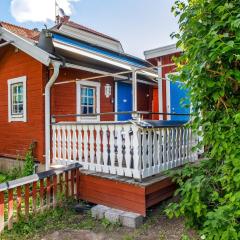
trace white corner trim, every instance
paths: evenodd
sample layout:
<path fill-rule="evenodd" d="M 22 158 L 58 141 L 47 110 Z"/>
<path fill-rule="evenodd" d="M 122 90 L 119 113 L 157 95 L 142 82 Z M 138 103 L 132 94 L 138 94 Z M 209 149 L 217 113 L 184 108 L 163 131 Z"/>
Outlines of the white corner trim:
<path fill-rule="evenodd" d="M 76 105 L 77 109 L 76 110 L 77 114 L 81 114 L 81 109 L 80 111 L 81 106 L 81 104 L 80 106 L 81 100 L 80 87 L 82 86 L 86 86 L 95 87 L 96 89 L 96 113 L 100 113 L 100 94 L 101 94 L 100 90 L 101 84 L 98 82 L 88 81 L 84 80 L 80 80 L 76 82 L 76 94 L 77 98 L 76 101 L 77 101 Z M 100 121 L 100 116 L 92 117 L 89 116 L 83 117 L 78 116 L 77 119 L 77 121 L 83 122 L 94 121 Z"/>
<path fill-rule="evenodd" d="M 163 83 L 162 74 L 162 69 L 161 65 L 162 63 L 159 59 L 158 64 L 158 79 L 157 77 L 158 83 L 158 110 L 161 114 L 163 111 L 163 86 L 162 81 Z M 163 120 L 163 115 L 159 115 L 159 120 Z"/>
<path fill-rule="evenodd" d="M 115 102 L 114 106 L 115 108 L 115 112 L 118 112 L 118 83 L 116 80 L 114 86 L 115 92 L 114 90 L 115 94 L 114 93 L 115 97 L 115 101 L 113 102 Z M 118 115 L 116 114 L 114 117 L 116 122 L 118 119 Z"/>
<path fill-rule="evenodd" d="M 26 76 L 22 76 L 17 78 L 11 79 L 8 80 L 8 121 L 11 122 L 27 122 L 27 93 Z M 23 113 L 22 115 L 14 116 L 12 114 L 12 98 L 11 85 L 17 83 L 23 83 Z"/>

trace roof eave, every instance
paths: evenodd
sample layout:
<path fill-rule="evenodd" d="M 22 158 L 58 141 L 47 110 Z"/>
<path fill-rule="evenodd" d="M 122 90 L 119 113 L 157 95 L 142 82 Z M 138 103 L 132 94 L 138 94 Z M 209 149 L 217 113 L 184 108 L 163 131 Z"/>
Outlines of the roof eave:
<path fill-rule="evenodd" d="M 0 27 L 0 38 L 1 38 L 8 42 L 11 42 L 11 44 L 32 57 L 43 64 L 47 66 L 49 66 L 51 62 L 51 57 L 53 57 L 52 55 L 43 50 L 38 47 L 32 42 L 31 42 L 8 30 L 2 27 Z"/>
<path fill-rule="evenodd" d="M 149 59 L 153 59 L 155 58 L 164 56 L 177 53 L 182 52 L 182 50 L 181 49 L 176 47 L 176 44 L 172 44 L 170 45 L 169 45 L 158 48 L 150 50 L 144 52 L 145 58 L 149 60 Z"/>

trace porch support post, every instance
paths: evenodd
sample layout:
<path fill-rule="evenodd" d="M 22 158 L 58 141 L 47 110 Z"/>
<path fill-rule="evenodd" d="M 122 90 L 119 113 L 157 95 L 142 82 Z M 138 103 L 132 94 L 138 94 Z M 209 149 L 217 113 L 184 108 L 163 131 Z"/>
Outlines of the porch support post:
<path fill-rule="evenodd" d="M 134 112 L 137 112 L 137 71 L 134 69 L 132 73 L 132 111 Z M 135 118 L 137 117 L 136 114 L 137 113 L 135 113 L 131 115 L 133 116 L 131 117 Z"/>
<path fill-rule="evenodd" d="M 158 76 L 157 80 L 158 84 L 158 111 L 161 113 L 163 112 L 163 94 L 162 77 L 162 62 L 159 58 L 158 63 Z M 163 116 L 164 115 L 160 114 L 159 115 L 159 120 L 163 120 Z"/>
<path fill-rule="evenodd" d="M 48 82 L 45 87 L 45 166 L 46 170 L 49 170 L 50 166 L 50 161 L 51 151 L 50 146 L 51 148 L 51 112 L 50 108 L 51 100 L 51 88 L 54 83 L 56 80 L 59 74 L 59 71 L 61 64 L 60 62 L 53 62 L 53 67 L 54 69 L 53 74 Z"/>

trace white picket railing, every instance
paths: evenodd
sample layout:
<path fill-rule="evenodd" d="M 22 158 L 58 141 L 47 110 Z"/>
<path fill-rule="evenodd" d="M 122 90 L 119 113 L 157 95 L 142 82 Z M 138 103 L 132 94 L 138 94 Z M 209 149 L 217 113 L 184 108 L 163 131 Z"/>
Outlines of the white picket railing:
<path fill-rule="evenodd" d="M 192 147 L 197 143 L 194 138 L 190 129 L 183 127 L 153 128 L 143 128 L 131 122 L 118 122 L 106 123 L 103 122 L 99 123 L 90 123 L 86 124 L 72 123 L 59 123 L 52 125 L 52 153 L 53 163 L 66 165 L 77 162 L 81 164 L 83 168 L 88 170 L 130 177 L 137 179 L 145 178 L 157 174 L 161 172 L 184 164 L 189 161 L 195 161 L 197 158 L 197 153 L 192 152 Z"/>

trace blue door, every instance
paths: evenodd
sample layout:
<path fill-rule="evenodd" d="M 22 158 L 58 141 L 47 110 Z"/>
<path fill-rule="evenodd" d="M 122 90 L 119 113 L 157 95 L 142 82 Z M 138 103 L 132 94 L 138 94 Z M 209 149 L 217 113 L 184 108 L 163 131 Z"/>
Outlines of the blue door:
<path fill-rule="evenodd" d="M 189 114 L 190 112 L 190 107 L 185 105 L 190 105 L 190 102 L 188 94 L 188 90 L 183 87 L 183 83 L 177 82 L 172 82 L 171 80 L 170 85 L 170 113 Z M 187 121 L 189 120 L 189 116 L 176 116 L 172 115 L 171 118 L 171 120 L 176 121 Z"/>
<path fill-rule="evenodd" d="M 130 84 L 125 83 L 121 82 L 118 82 L 117 85 L 117 111 L 120 112 L 125 112 L 132 111 L 132 85 Z M 122 115 L 118 115 L 118 121 L 125 121 L 131 119 L 132 119 L 131 114 L 120 114 Z"/>

